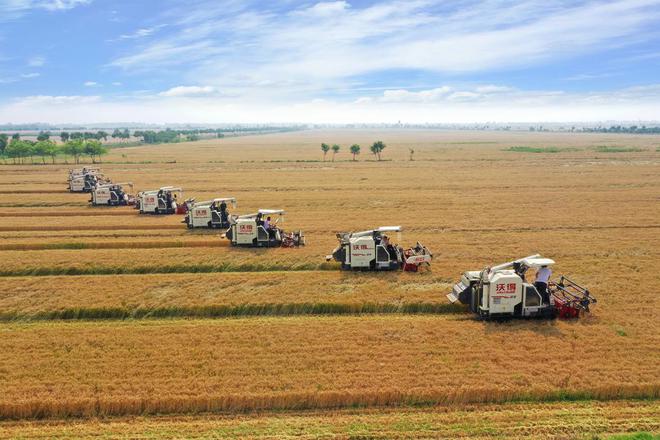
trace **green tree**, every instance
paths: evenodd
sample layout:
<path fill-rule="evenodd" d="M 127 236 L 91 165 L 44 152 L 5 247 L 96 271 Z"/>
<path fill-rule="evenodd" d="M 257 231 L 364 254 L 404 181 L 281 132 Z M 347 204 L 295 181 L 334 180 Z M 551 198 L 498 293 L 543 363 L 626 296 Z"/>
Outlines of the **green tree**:
<path fill-rule="evenodd" d="M 7 146 L 6 151 L 7 156 L 11 157 L 16 164 L 16 158 L 20 164 L 24 163 L 24 159 L 32 154 L 32 145 L 26 141 L 18 140 L 14 140 Z"/>
<path fill-rule="evenodd" d="M 96 157 L 100 162 L 100 157 L 108 152 L 106 148 L 97 140 L 90 140 L 85 143 L 84 149 L 84 153 L 90 156 L 93 163 L 96 163 Z"/>
<path fill-rule="evenodd" d="M 52 161 L 52 164 L 55 164 L 55 159 L 57 155 L 60 151 L 60 149 L 56 143 L 52 141 L 48 140 L 50 141 L 46 141 L 45 152 L 46 156 L 50 157 Z"/>
<path fill-rule="evenodd" d="M 38 142 L 49 140 L 50 136 L 50 133 L 48 132 L 41 131 L 37 137 L 37 141 L 40 141 Z"/>
<path fill-rule="evenodd" d="M 82 140 L 78 139 L 74 139 L 69 141 L 64 145 L 63 150 L 64 153 L 73 157 L 76 164 L 80 164 L 80 158 L 85 150 L 85 146 Z"/>
<path fill-rule="evenodd" d="M 410 161 L 414 161 L 414 156 L 415 150 L 413 148 L 409 148 L 409 159 Z"/>
<path fill-rule="evenodd" d="M 95 138 L 98 140 L 104 139 L 102 140 L 107 141 L 108 135 L 108 133 L 104 131 L 97 131 Z"/>
<path fill-rule="evenodd" d="M 60 138 L 63 143 L 66 143 L 69 139 L 70 136 L 68 132 L 64 131 L 63 130 L 60 134 Z"/>
<path fill-rule="evenodd" d="M 335 155 L 339 152 L 341 148 L 340 145 L 336 144 L 335 143 L 332 147 L 333 153 L 332 159 L 333 163 L 335 159 Z"/>
<path fill-rule="evenodd" d="M 36 143 L 33 148 L 33 154 L 39 157 L 41 157 L 43 165 L 44 163 L 45 165 L 45 158 L 48 154 L 48 145 L 52 143 L 52 141 L 48 140 L 43 140 Z"/>
<path fill-rule="evenodd" d="M 377 158 L 379 162 L 381 159 L 381 155 L 382 151 L 386 148 L 386 145 L 381 141 L 377 141 L 373 143 L 373 144 L 370 148 L 371 151 Z"/>
<path fill-rule="evenodd" d="M 4 155 L 9 142 L 9 140 L 8 135 L 3 133 L 4 134 L 0 134 L 0 155 Z"/>
<path fill-rule="evenodd" d="M 323 153 L 323 161 L 325 161 L 327 153 L 329 152 L 330 148 L 330 147 L 328 144 L 324 143 L 321 144 L 321 149 Z"/>
<path fill-rule="evenodd" d="M 353 156 L 353 161 L 356 161 L 356 156 L 360 154 L 360 149 L 361 149 L 360 145 L 356 144 L 354 144 L 350 147 L 350 151 Z"/>
<path fill-rule="evenodd" d="M 24 145 L 23 150 L 25 152 L 23 157 L 25 157 L 29 156 L 32 164 L 34 163 L 35 148 L 36 142 L 31 141 L 27 140 L 23 140 L 25 141 L 21 141 L 26 145 Z"/>

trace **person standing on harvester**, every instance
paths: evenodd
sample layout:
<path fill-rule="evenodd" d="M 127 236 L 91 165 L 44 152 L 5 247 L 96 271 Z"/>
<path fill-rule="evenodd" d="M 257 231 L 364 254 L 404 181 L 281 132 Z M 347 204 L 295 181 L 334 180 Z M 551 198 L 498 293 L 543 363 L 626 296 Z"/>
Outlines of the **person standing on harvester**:
<path fill-rule="evenodd" d="M 536 272 L 535 286 L 543 299 L 544 303 L 549 303 L 548 285 L 552 272 L 550 268 L 546 265 L 544 265 Z"/>

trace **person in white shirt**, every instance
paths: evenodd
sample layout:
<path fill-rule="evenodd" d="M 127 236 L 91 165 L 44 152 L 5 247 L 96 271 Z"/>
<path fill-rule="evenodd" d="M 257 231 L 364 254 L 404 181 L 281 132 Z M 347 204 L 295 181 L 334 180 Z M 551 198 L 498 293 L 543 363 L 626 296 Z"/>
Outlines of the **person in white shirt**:
<path fill-rule="evenodd" d="M 548 285 L 552 272 L 548 266 L 544 265 L 537 271 L 536 276 L 535 282 L 534 284 L 543 299 L 544 303 L 549 303 Z"/>

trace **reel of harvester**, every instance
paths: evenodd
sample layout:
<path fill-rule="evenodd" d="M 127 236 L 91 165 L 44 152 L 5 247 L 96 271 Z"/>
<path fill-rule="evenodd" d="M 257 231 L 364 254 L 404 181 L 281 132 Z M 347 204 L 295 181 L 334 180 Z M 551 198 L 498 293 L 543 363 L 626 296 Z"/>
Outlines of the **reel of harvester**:
<path fill-rule="evenodd" d="M 551 282 L 549 286 L 558 318 L 575 318 L 579 317 L 581 313 L 589 312 L 589 305 L 597 303 L 596 298 L 590 295 L 589 290 L 564 276 L 561 276 L 559 282 Z"/>

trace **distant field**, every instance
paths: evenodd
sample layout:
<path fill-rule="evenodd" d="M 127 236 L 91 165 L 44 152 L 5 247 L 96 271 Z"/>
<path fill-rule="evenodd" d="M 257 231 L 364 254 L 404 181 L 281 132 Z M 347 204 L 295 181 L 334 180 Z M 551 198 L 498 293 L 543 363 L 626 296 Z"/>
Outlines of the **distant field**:
<path fill-rule="evenodd" d="M 283 208 L 288 213 L 283 228 L 306 232 L 308 245 L 297 249 L 234 249 L 220 237 L 221 231 L 189 231 L 178 216 L 140 216 L 131 208 L 90 208 L 87 195 L 66 192 L 67 165 L 0 165 L 0 350 L 6 354 L 0 362 L 0 418 L 20 420 L 0 422 L 0 437 L 232 437 L 334 436 L 419 437 L 605 438 L 612 433 L 659 432 L 660 359 L 658 321 L 660 274 L 660 137 L 638 135 L 370 130 L 321 130 L 114 149 L 102 164 L 105 174 L 117 181 L 133 181 L 136 191 L 167 185 L 183 185 L 186 197 L 236 196 L 241 214 L 261 208 Z M 478 323 L 459 306 L 448 305 L 445 295 L 462 272 L 539 252 L 558 261 L 554 272 L 567 274 L 589 287 L 598 300 L 591 315 L 580 321 Z M 336 244 L 335 232 L 368 229 L 384 225 L 403 225 L 400 243 L 407 247 L 419 240 L 435 253 L 432 269 L 421 273 L 342 273 L 324 258 Z M 334 162 L 322 158 L 320 142 L 343 145 Z M 378 139 L 388 144 L 380 164 L 368 152 L 368 145 Z M 356 163 L 346 151 L 353 142 L 363 146 Z M 408 147 L 415 148 L 414 161 L 408 161 Z"/>

